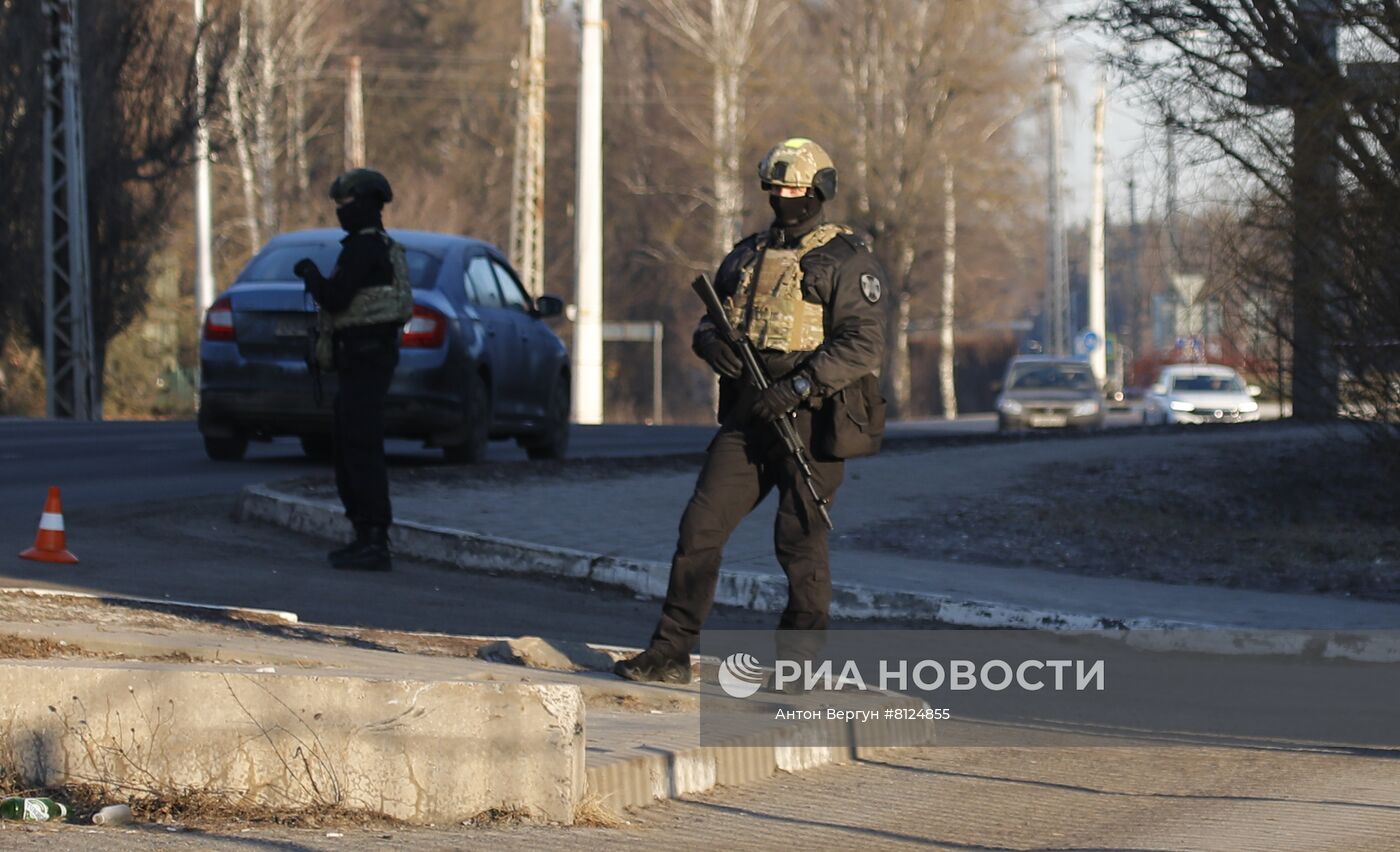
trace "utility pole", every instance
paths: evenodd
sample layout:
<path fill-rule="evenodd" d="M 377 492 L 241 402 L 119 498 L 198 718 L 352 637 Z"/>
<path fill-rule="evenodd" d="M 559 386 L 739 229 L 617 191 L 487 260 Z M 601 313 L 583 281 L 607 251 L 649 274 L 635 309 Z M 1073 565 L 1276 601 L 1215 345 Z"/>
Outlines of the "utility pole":
<path fill-rule="evenodd" d="M 205 64 L 205 0 L 193 0 L 197 39 L 195 54 L 196 86 L 196 102 L 199 115 L 195 133 L 195 293 L 196 323 L 202 323 L 204 315 L 214 300 L 215 286 L 212 269 L 211 235 L 212 231 L 210 159 L 210 139 L 206 115 L 207 95 L 207 80 Z"/>
<path fill-rule="evenodd" d="M 1104 144 L 1106 113 L 1106 92 L 1104 84 L 1100 83 L 1095 107 L 1092 202 L 1090 240 L 1088 312 L 1088 329 L 1096 338 L 1096 345 L 1088 352 L 1091 369 L 1101 387 L 1106 379 L 1106 351 L 1107 347 L 1105 303 L 1105 204 Z"/>
<path fill-rule="evenodd" d="M 944 237 L 944 261 L 940 332 L 940 353 L 939 378 L 943 412 L 945 419 L 955 419 L 958 415 L 954 369 L 955 361 L 954 315 L 955 299 L 956 243 L 956 221 L 955 170 L 945 154 L 942 158 L 944 172 L 943 189 L 945 206 Z"/>
<path fill-rule="evenodd" d="M 76 0 L 44 0 L 43 9 L 47 25 L 47 41 L 44 53 L 44 156 L 43 171 L 46 413 L 49 417 L 82 420 L 101 420 L 101 403 L 91 307 L 90 263 Z"/>
<path fill-rule="evenodd" d="M 1180 270 L 1181 262 L 1177 212 L 1179 175 L 1176 156 L 1176 144 L 1175 139 L 1177 126 L 1174 116 L 1168 115 L 1166 119 L 1166 168 L 1165 227 L 1170 250 L 1167 259 L 1167 269 L 1169 278 L 1174 277 Z"/>
<path fill-rule="evenodd" d="M 1299 0 L 1295 21 L 1298 62 L 1282 67 L 1253 67 L 1249 70 L 1245 100 L 1251 104 L 1291 109 L 1294 119 L 1292 186 L 1293 222 L 1292 302 L 1293 370 L 1291 385 L 1294 417 L 1315 422 L 1337 418 L 1338 364 L 1328 337 L 1328 302 L 1339 274 L 1337 248 L 1332 230 L 1340 203 L 1339 172 L 1335 149 L 1347 102 L 1348 82 L 1364 97 L 1378 90 L 1388 97 L 1393 93 L 1394 65 L 1354 67 L 1349 72 L 1381 72 L 1379 77 L 1361 73 L 1343 73 L 1338 56 L 1339 0 Z"/>
<path fill-rule="evenodd" d="M 581 0 L 581 65 L 579 103 L 576 223 L 577 307 L 572 351 L 575 419 L 579 424 L 600 424 L 604 421 L 602 324 L 603 304 L 602 260 L 602 54 L 603 21 L 601 0 Z"/>
<path fill-rule="evenodd" d="M 523 283 L 533 297 L 543 293 L 543 248 L 545 153 L 545 17 L 543 0 L 523 0 L 523 9 L 527 30 L 521 54 L 517 61 L 517 104 L 510 242 L 512 258 Z"/>
<path fill-rule="evenodd" d="M 345 153 L 346 170 L 364 167 L 366 160 L 361 63 L 361 57 L 353 54 L 350 58 L 346 98 Z"/>
<path fill-rule="evenodd" d="M 1143 296 L 1140 271 L 1141 259 L 1141 228 L 1137 214 L 1135 177 L 1130 176 L 1127 184 L 1129 196 L 1129 216 L 1130 264 L 1128 268 L 1128 285 L 1130 293 L 1129 305 L 1131 313 L 1128 325 L 1128 336 L 1132 341 L 1132 346 L 1135 352 L 1146 352 L 1147 348 L 1144 344 L 1142 330 Z"/>
<path fill-rule="evenodd" d="M 1063 218 L 1062 153 L 1063 119 L 1062 115 L 1063 83 L 1058 67 L 1057 47 L 1052 39 L 1047 80 L 1050 133 L 1048 142 L 1049 266 L 1047 284 L 1046 313 L 1047 318 L 1045 350 L 1049 354 L 1064 356 L 1070 353 L 1069 334 L 1070 310 L 1067 249 Z"/>

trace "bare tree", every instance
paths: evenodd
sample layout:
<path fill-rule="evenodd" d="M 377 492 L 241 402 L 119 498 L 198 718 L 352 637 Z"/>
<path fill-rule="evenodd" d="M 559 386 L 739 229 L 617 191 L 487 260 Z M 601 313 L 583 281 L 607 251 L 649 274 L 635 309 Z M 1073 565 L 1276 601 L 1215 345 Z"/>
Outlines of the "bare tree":
<path fill-rule="evenodd" d="M 781 43 L 785 30 L 791 31 L 791 21 L 783 22 L 792 5 L 792 0 L 646 0 L 653 11 L 657 30 L 678 45 L 712 66 L 712 112 L 709 139 L 711 161 L 713 226 L 710 265 L 717 265 L 729 251 L 738 237 L 742 221 L 745 183 L 741 174 L 741 153 L 747 128 L 743 87 L 757 58 L 757 47 L 764 43 Z M 703 125 L 691 120 L 684 122 L 698 138 L 705 138 Z"/>
<path fill-rule="evenodd" d="M 229 70 L 226 126 L 235 151 L 243 211 L 250 251 L 258 249 L 266 235 L 280 231 L 284 210 L 306 194 L 310 181 L 307 147 L 310 135 L 307 88 L 309 81 L 319 76 L 349 26 L 343 19 L 331 15 L 329 1 L 291 2 L 287 0 L 238 0 L 238 45 Z"/>
<path fill-rule="evenodd" d="M 1022 63 L 1025 43 L 1014 2 L 963 3 L 914 0 L 855 0 L 835 16 L 827 3 L 812 2 L 809 7 L 815 26 L 836 49 L 845 102 L 835 112 L 850 131 L 847 146 L 852 155 L 857 220 L 868 231 L 891 276 L 887 306 L 887 349 L 884 376 L 894 416 L 906 416 L 911 405 L 909 330 L 915 300 L 932 289 L 932 278 L 916 269 L 917 261 L 944 253 L 941 230 L 933 226 L 946 214 L 943 203 L 944 156 L 952 167 L 975 173 L 978 147 L 958 148 L 983 144 L 1022 110 L 1027 82 Z"/>
<path fill-rule="evenodd" d="M 1220 175 L 1237 179 L 1236 216 L 1242 230 L 1227 286 L 1240 289 L 1233 301 L 1264 307 L 1281 318 L 1278 329 L 1293 345 L 1292 386 L 1312 397 L 1327 397 L 1313 387 L 1332 361 L 1342 372 L 1342 404 L 1390 426 L 1392 435 L 1400 424 L 1400 293 L 1391 223 L 1400 208 L 1400 181 L 1393 166 L 1400 151 L 1400 106 L 1393 87 L 1395 57 L 1400 54 L 1400 19 L 1392 3 L 1333 0 L 1300 3 L 1295 0 L 1178 0 L 1164 3 L 1141 0 L 1105 0 L 1091 18 L 1119 39 L 1112 57 L 1173 125 L 1194 141 Z M 1328 18 L 1348 45 L 1345 69 L 1329 47 Z"/>

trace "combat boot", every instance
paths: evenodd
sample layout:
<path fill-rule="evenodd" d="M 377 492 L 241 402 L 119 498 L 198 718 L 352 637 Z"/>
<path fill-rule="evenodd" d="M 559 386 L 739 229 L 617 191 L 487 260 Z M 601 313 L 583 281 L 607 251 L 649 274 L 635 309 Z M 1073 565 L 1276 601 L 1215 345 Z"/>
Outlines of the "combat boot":
<path fill-rule="evenodd" d="M 651 648 L 635 656 L 615 663 L 613 670 L 619 677 L 636 682 L 655 682 L 673 684 L 689 684 L 693 678 L 688 656 L 681 658 L 671 656 L 656 648 Z"/>
<path fill-rule="evenodd" d="M 392 571 L 392 561 L 388 543 L 388 527 L 367 527 L 366 540 L 364 544 L 332 564 L 334 568 L 342 570 L 381 571 Z"/>
<path fill-rule="evenodd" d="M 328 551 L 327 560 L 333 565 L 356 553 L 367 544 L 370 529 L 368 525 L 357 523 L 354 526 L 355 537 L 351 542 L 341 547 Z"/>

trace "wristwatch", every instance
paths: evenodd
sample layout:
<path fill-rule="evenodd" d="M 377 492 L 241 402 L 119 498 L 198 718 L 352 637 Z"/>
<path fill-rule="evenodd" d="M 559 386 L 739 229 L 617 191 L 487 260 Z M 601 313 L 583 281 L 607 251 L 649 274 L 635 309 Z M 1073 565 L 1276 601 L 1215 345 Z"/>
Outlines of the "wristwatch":
<path fill-rule="evenodd" d="M 804 375 L 798 375 L 792 378 L 791 383 L 793 389 L 801 399 L 805 400 L 809 398 L 812 392 L 813 388 L 811 381 Z"/>

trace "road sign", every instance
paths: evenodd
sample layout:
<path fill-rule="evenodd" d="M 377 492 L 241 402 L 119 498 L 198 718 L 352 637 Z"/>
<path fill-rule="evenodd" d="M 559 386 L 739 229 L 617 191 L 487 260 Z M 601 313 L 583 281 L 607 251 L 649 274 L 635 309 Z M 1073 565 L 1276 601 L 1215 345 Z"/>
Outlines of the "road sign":
<path fill-rule="evenodd" d="M 1077 348 L 1085 354 L 1091 353 L 1097 349 L 1100 343 L 1099 335 L 1092 330 L 1081 333 L 1077 341 Z"/>

